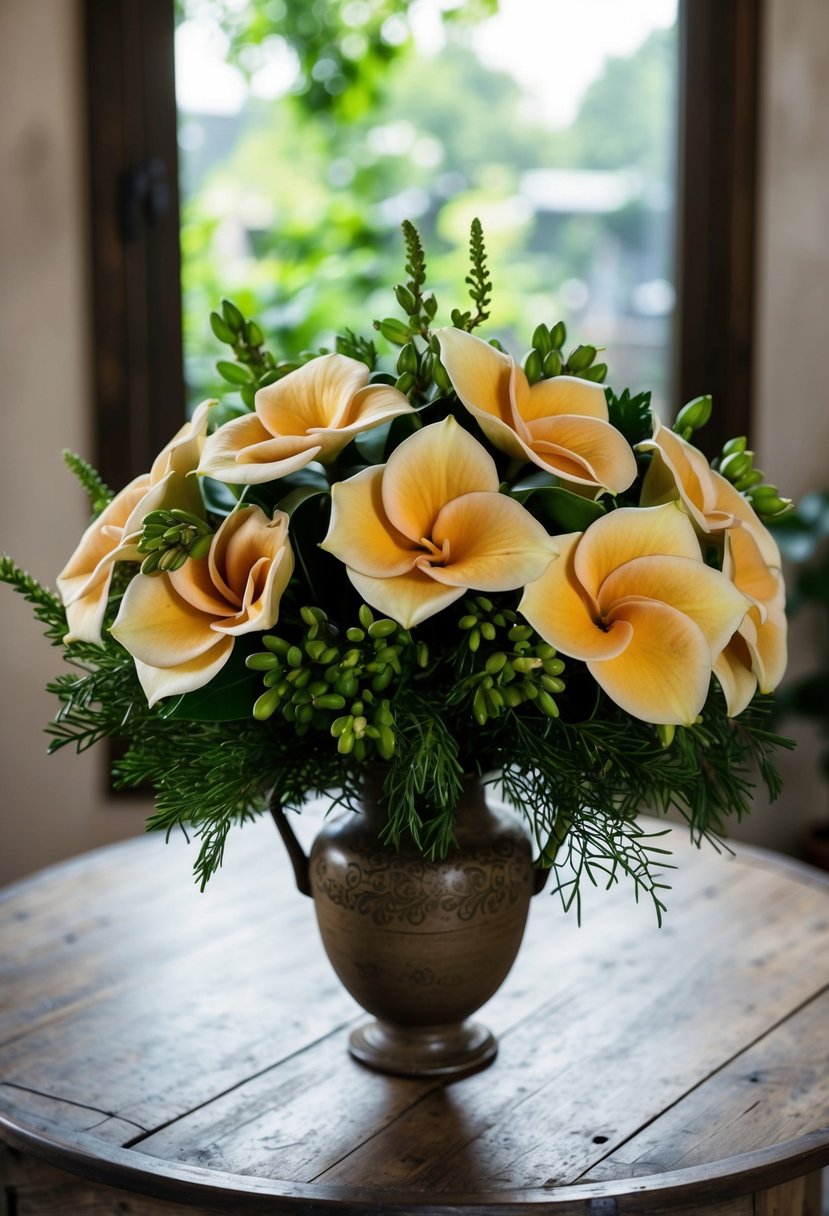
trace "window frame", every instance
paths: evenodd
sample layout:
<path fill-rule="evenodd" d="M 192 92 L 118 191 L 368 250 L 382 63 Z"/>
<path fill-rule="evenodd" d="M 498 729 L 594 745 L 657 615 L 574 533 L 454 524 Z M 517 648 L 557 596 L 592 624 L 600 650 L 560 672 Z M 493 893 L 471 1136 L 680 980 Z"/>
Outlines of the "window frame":
<path fill-rule="evenodd" d="M 154 457 L 184 420 L 186 409 L 183 362 L 177 131 L 174 65 L 174 0 L 84 0 L 88 133 L 88 181 L 91 276 L 93 419 L 96 465 L 107 483 L 116 489 L 150 468 Z"/>
<path fill-rule="evenodd" d="M 174 60 L 174 0 L 84 0 L 88 87 L 93 354 L 93 409 L 97 464 L 107 482 L 117 488 L 144 470 L 185 417 L 180 270 L 178 173 Z M 717 401 L 714 418 L 698 439 L 711 456 L 730 435 L 751 433 L 755 331 L 754 315 L 759 68 L 764 0 L 679 0 L 680 80 L 674 380 L 677 404 L 707 392 Z M 141 173 L 153 164 L 162 168 L 163 214 L 141 200 Z M 132 188 L 134 232 L 125 234 L 124 210 Z"/>
<path fill-rule="evenodd" d="M 694 438 L 710 457 L 718 453 L 727 439 L 740 434 L 750 437 L 753 426 L 755 345 L 758 147 L 759 141 L 759 90 L 764 0 L 680 0 L 679 17 L 680 58 L 679 161 L 677 212 L 675 375 L 678 405 L 707 392 L 716 401 L 711 423 Z"/>

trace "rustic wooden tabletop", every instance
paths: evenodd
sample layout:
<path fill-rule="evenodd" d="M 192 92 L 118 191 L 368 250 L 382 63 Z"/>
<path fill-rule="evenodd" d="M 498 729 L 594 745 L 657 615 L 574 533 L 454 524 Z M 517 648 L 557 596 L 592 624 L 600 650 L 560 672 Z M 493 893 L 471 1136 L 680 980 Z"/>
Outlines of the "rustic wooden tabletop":
<path fill-rule="evenodd" d="M 829 883 L 816 872 L 753 850 L 731 858 L 693 849 L 677 831 L 671 840 L 677 863 L 665 926 L 658 930 L 650 906 L 635 904 L 628 888 L 592 896 L 581 929 L 549 894 L 535 899 L 523 951 L 507 983 L 480 1016 L 500 1037 L 499 1057 L 489 1070 L 450 1085 L 382 1076 L 360 1067 L 345 1051 L 348 1031 L 363 1015 L 339 985 L 321 951 L 311 902 L 296 893 L 272 823 L 262 820 L 231 837 L 224 869 L 201 895 L 189 877 L 195 850 L 151 836 L 84 856 L 8 889 L 0 901 L 3 1001 L 0 1016 L 0 1186 L 9 1216 L 69 1213 L 169 1214 L 190 1212 L 501 1214 L 529 1211 L 567 1216 L 664 1213 L 746 1216 L 819 1216 L 819 1168 L 829 1163 Z"/>

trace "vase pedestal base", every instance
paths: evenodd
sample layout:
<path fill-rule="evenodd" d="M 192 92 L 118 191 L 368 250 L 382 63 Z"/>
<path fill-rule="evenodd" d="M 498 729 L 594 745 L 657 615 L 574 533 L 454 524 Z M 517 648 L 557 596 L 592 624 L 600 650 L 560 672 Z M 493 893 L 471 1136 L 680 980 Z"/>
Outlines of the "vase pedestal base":
<path fill-rule="evenodd" d="M 493 1061 L 497 1053 L 497 1043 L 493 1035 L 483 1026 L 472 1021 L 446 1025 L 423 1027 L 394 1025 L 378 1020 L 361 1025 L 350 1034 L 349 1051 L 359 1062 L 377 1071 L 393 1075 L 419 1077 L 461 1077 L 485 1068 Z"/>

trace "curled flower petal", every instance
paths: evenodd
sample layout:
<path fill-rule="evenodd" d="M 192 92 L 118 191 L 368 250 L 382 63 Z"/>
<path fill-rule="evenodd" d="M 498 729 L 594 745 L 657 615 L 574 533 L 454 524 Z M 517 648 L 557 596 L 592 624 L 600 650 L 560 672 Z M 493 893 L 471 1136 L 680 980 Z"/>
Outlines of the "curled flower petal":
<path fill-rule="evenodd" d="M 751 599 L 752 605 L 735 636 L 731 638 L 717 673 L 723 672 L 722 684 L 729 702 L 729 712 L 740 691 L 730 694 L 737 666 L 742 663 L 749 669 L 761 692 L 768 693 L 776 688 L 783 676 L 787 662 L 787 621 L 785 607 L 785 587 L 780 569 L 767 565 L 759 543 L 763 540 L 748 523 L 726 531 L 723 569 L 732 579 L 736 587 Z M 769 536 L 768 553 L 775 543 Z M 745 680 L 740 687 L 743 693 L 746 685 Z"/>
<path fill-rule="evenodd" d="M 542 419 L 570 415 L 608 422 L 608 407 L 604 388 L 600 385 L 579 377 L 560 375 L 549 379 L 540 381 L 530 387 L 524 375 L 523 381 L 517 380 L 513 390 L 516 407 L 521 417 L 528 423 Z"/>
<path fill-rule="evenodd" d="M 578 581 L 592 599 L 597 602 L 599 589 L 609 573 L 638 557 L 655 555 L 682 556 L 701 562 L 702 556 L 695 532 L 686 515 L 674 503 L 662 507 L 646 508 L 620 508 L 598 519 L 584 534 L 584 539 L 575 556 L 575 570 Z"/>
<path fill-rule="evenodd" d="M 150 483 L 149 474 L 135 479 L 110 502 L 104 510 L 86 529 L 77 548 L 57 578 L 57 586 L 67 613 L 69 629 L 64 641 L 83 641 L 100 644 L 102 624 L 116 555 L 123 538 L 125 525 L 136 505 L 145 498 Z"/>
<path fill-rule="evenodd" d="M 369 370 L 366 364 L 340 354 L 331 354 L 311 360 L 273 384 L 258 390 L 255 400 L 256 413 L 262 424 L 272 435 L 303 435 L 310 429 L 337 429 L 345 419 L 353 397 L 368 384 Z"/>
<path fill-rule="evenodd" d="M 213 538 L 207 558 L 188 559 L 181 568 L 171 573 L 136 576 L 125 591 L 112 633 L 134 657 L 139 678 L 151 704 L 160 697 L 192 691 L 203 686 L 219 671 L 232 653 L 234 637 L 251 631 L 270 629 L 278 619 L 280 599 L 293 571 L 294 559 L 288 539 L 288 516 L 278 510 L 270 520 L 258 506 L 241 506 L 226 518 Z"/>
<path fill-rule="evenodd" d="M 624 620 L 631 628 L 630 642 L 618 656 L 602 662 L 588 661 L 587 667 L 598 683 L 613 701 L 632 716 L 656 724 L 691 725 L 701 710 L 706 698 L 711 677 L 712 661 L 710 648 L 701 630 L 690 618 L 668 605 L 654 600 L 626 600 L 614 610 L 614 620 Z"/>
<path fill-rule="evenodd" d="M 155 667 L 135 660 L 136 673 L 150 707 L 163 697 L 177 696 L 203 688 L 225 665 L 230 657 L 233 647 L 233 639 L 219 636 L 210 650 L 189 661 L 180 663 L 174 668 Z"/>
<path fill-rule="evenodd" d="M 68 630 L 64 641 L 85 641 L 99 645 L 114 564 L 119 561 L 140 561 L 142 556 L 137 549 L 137 536 L 145 515 L 157 508 L 175 506 L 201 514 L 203 510 L 199 489 L 189 474 L 198 462 L 206 431 L 208 411 L 214 402 L 206 400 L 197 407 L 191 420 L 182 427 L 156 458 L 150 473 L 136 478 L 116 496 L 86 530 L 77 548 L 57 579 L 58 589 L 67 611 Z"/>
<path fill-rule="evenodd" d="M 737 717 L 749 704 L 757 689 L 757 679 L 752 669 L 751 655 L 744 639 L 738 632 L 716 659 L 713 670 L 722 688 L 726 701 L 727 714 L 731 717 Z"/>
<path fill-rule="evenodd" d="M 138 574 L 130 583 L 124 594 L 119 611 L 111 632 L 133 657 L 148 665 L 170 668 L 202 655 L 217 643 L 210 616 L 192 605 L 178 591 L 169 577 Z"/>
<path fill-rule="evenodd" d="M 232 484 L 259 484 L 278 479 L 305 466 L 320 454 L 320 444 L 308 435 L 290 436 L 275 436 L 263 426 L 256 415 L 252 414 L 229 420 L 208 437 L 198 470 L 199 474 Z"/>
<path fill-rule="evenodd" d="M 622 434 L 609 424 L 605 392 L 600 386 L 576 377 L 555 377 L 530 385 L 523 370 L 508 356 L 469 334 L 453 328 L 439 331 L 441 357 L 458 397 L 476 420 L 492 444 L 520 462 L 532 462 L 565 481 L 599 490 L 606 489 L 617 494 L 633 483 L 637 472 L 634 454 Z"/>
<path fill-rule="evenodd" d="M 315 460 L 330 461 L 358 433 L 413 410 L 404 394 L 385 384 L 368 385 L 369 369 L 363 362 L 336 353 L 315 358 L 269 386 L 259 389 L 255 397 L 255 413 L 225 422 L 207 440 L 198 473 L 232 484 L 258 484 L 282 478 Z"/>
<path fill-rule="evenodd" d="M 477 588 L 486 591 L 504 591 L 539 578 L 558 552 L 557 545 L 543 527 L 518 502 L 503 495 L 489 492 L 472 492 L 451 500 L 439 511 L 432 529 L 432 538 L 436 546 L 449 552 L 444 564 L 432 566 L 430 572 L 433 578 L 448 585 Z"/>
<path fill-rule="evenodd" d="M 529 422 L 530 443 L 536 463 L 563 478 L 581 485 L 598 487 L 619 494 L 633 482 L 637 471 L 634 453 L 620 432 L 607 422 L 592 416 L 584 417 L 564 415 L 537 419 Z"/>
<path fill-rule="evenodd" d="M 465 587 L 447 586 L 437 581 L 427 573 L 416 569 L 392 578 L 376 578 L 360 574 L 349 567 L 347 571 L 349 579 L 364 601 L 380 612 L 399 622 L 405 628 L 412 628 L 457 600 L 464 594 Z"/>
<path fill-rule="evenodd" d="M 585 592 L 575 573 L 574 554 L 584 533 L 573 533 L 556 537 L 560 555 L 539 579 L 526 586 L 518 611 L 556 649 L 573 658 L 582 660 L 613 658 L 629 645 L 631 629 L 624 621 L 614 621 L 611 625 L 600 626 L 598 606 Z"/>
<path fill-rule="evenodd" d="M 483 447 L 451 417 L 418 431 L 398 446 L 386 465 L 368 469 L 334 487 L 332 519 L 322 547 L 345 563 L 350 580 L 366 601 L 409 628 L 453 603 L 466 589 L 511 590 L 540 575 L 558 551 L 555 542 L 521 504 L 500 493 L 496 466 Z"/>
<path fill-rule="evenodd" d="M 660 601 L 676 609 L 695 622 L 705 638 L 713 654 L 718 654 L 743 619 L 750 605 L 745 596 L 718 571 L 701 564 L 699 559 L 661 555 L 635 558 L 612 571 L 601 585 L 598 596 L 600 608 L 610 615 L 611 605 L 628 598 L 644 598 Z"/>
<path fill-rule="evenodd" d="M 413 569 L 419 549 L 390 523 L 382 501 L 383 465 L 366 469 L 332 488 L 332 515 L 328 533 L 321 547 L 345 562 L 355 571 L 365 575 L 382 578 L 403 574 Z"/>
<path fill-rule="evenodd" d="M 480 490 L 498 492 L 499 480 L 495 463 L 478 441 L 461 427 L 451 415 L 443 421 L 424 428 L 399 446 L 392 454 L 385 468 L 382 485 L 383 506 L 392 525 L 411 541 L 417 542 L 430 534 L 438 513 L 447 502 L 464 494 Z"/>
<path fill-rule="evenodd" d="M 727 517 L 714 516 L 716 505 L 716 493 L 710 467 L 704 455 L 665 426 L 654 416 L 653 437 L 638 444 L 639 450 L 652 452 L 652 458 L 643 483 L 641 501 L 643 506 L 658 505 L 679 499 L 700 530 L 709 533 L 713 524 L 721 528 L 734 520 Z"/>
<path fill-rule="evenodd" d="M 515 372 L 514 362 L 509 356 L 463 330 L 445 327 L 438 332 L 442 360 L 457 395 L 467 409 L 483 424 L 485 416 L 500 422 L 508 432 L 515 432 L 515 420 L 512 402 L 511 382 Z"/>
<path fill-rule="evenodd" d="M 693 723 L 705 700 L 716 656 L 744 619 L 752 604 L 724 574 L 705 565 L 691 522 L 678 506 L 671 504 L 649 508 L 621 508 L 595 521 L 585 532 L 557 538 L 562 554 L 537 582 L 527 587 L 518 609 L 536 630 L 563 654 L 586 661 L 588 669 L 607 695 L 633 716 L 655 724 L 676 725 Z"/>

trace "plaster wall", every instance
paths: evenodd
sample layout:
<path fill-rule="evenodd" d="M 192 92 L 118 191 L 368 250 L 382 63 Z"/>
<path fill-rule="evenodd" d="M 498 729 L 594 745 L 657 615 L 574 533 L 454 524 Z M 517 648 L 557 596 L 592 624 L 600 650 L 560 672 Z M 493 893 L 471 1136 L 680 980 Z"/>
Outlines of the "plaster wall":
<path fill-rule="evenodd" d="M 87 499 L 60 459 L 62 448 L 90 454 L 88 288 L 86 274 L 84 119 L 79 0 L 2 0 L 0 7 L 0 367 L 2 371 L 0 465 L 0 550 L 9 552 L 36 577 L 51 586 L 88 520 Z M 58 654 L 47 646 L 27 604 L 3 586 L 0 597 L 0 884 L 60 859 L 142 830 L 144 814 L 134 802 L 112 804 L 105 793 L 100 754 L 93 751 L 79 757 L 66 751 L 48 759 L 43 726 L 53 714 L 54 700 L 43 687 L 59 668 Z"/>
<path fill-rule="evenodd" d="M 88 288 L 86 272 L 83 74 L 79 0 L 1 0 L 0 11 L 0 360 L 3 372 L 0 460 L 0 549 L 11 552 L 39 578 L 51 584 L 87 521 L 85 498 L 58 459 L 62 447 L 90 453 Z M 766 0 L 760 195 L 757 403 L 757 461 L 788 493 L 799 494 L 829 484 L 829 413 L 825 369 L 829 305 L 829 5 L 825 0 Z M 141 830 L 148 804 L 114 801 L 105 794 L 100 754 L 46 756 L 42 727 L 54 708 L 42 685 L 55 673 L 56 657 L 45 645 L 26 605 L 3 589 L 0 616 L 0 883 L 44 865 Z M 734 835 L 795 851 L 802 826 L 828 803 L 818 772 L 816 733 L 798 725 L 799 751 L 784 760 L 785 794 L 772 809 L 759 800 L 755 814 Z M 804 618 L 794 629 L 792 670 L 801 671 L 813 661 L 821 641 L 818 622 Z"/>

